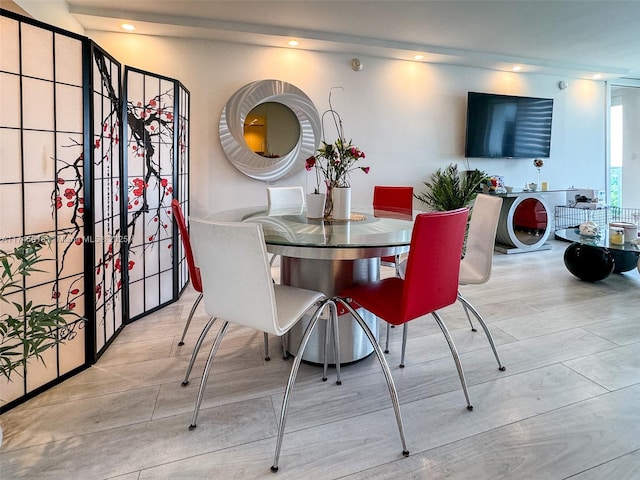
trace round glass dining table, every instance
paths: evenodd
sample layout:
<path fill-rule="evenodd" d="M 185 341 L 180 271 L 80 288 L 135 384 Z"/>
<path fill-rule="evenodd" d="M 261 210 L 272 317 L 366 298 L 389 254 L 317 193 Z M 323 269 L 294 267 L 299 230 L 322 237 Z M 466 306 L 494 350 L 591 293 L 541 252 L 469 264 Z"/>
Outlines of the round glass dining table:
<path fill-rule="evenodd" d="M 329 296 L 337 295 L 348 286 L 374 281 L 380 279 L 380 257 L 401 254 L 409 251 L 414 215 L 370 208 L 353 208 L 350 220 L 315 219 L 307 218 L 305 210 L 298 206 L 270 208 L 262 206 L 236 209 L 211 214 L 207 218 L 214 221 L 253 222 L 262 224 L 267 249 L 270 253 L 281 256 L 280 269 L 280 280 L 282 284 L 320 291 Z M 340 363 L 350 363 L 364 358 L 374 352 L 365 335 L 350 314 L 339 309 Z M 322 322 L 311 337 L 302 359 L 312 363 L 323 363 L 325 328 L 326 322 Z M 303 318 L 288 334 L 288 351 L 295 354 L 300 340 L 310 318 Z M 378 319 L 367 311 L 360 310 L 361 315 L 377 338 L 378 332 Z M 331 347 L 327 353 L 329 363 L 335 363 L 335 356 Z"/>

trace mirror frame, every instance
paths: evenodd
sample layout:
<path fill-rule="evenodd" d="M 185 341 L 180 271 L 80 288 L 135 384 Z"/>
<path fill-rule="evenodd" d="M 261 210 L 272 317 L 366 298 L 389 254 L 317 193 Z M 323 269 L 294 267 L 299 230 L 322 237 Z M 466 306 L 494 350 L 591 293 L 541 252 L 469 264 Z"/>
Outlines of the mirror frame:
<path fill-rule="evenodd" d="M 247 84 L 232 95 L 223 108 L 219 125 L 219 134 L 222 147 L 225 154 L 234 167 L 251 178 L 268 182 L 291 176 L 304 168 L 304 160 L 315 152 L 320 142 L 321 134 L 319 113 L 310 99 L 303 91 L 291 84 L 278 80 L 261 80 Z M 267 102 L 279 103 L 289 108 L 297 117 L 300 127 L 299 137 L 295 146 L 288 154 L 275 158 L 267 158 L 257 154 L 248 147 L 244 139 L 244 122 L 249 112 L 258 105 Z"/>

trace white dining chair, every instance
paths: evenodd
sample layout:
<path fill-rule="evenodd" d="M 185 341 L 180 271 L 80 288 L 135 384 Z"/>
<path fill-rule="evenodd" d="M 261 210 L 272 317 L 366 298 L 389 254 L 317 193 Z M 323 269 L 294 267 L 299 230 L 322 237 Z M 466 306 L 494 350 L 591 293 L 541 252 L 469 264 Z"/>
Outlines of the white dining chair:
<path fill-rule="evenodd" d="M 304 191 L 301 186 L 292 186 L 290 187 L 267 187 L 267 198 L 269 207 L 299 206 L 303 207 L 305 203 Z"/>
<path fill-rule="evenodd" d="M 290 187 L 267 187 L 267 198 L 269 211 L 270 210 L 281 208 L 299 207 L 301 214 L 305 205 L 304 189 L 300 186 L 292 186 Z M 278 255 L 271 255 L 270 265 L 272 267 Z"/>
<path fill-rule="evenodd" d="M 272 471 L 277 471 L 290 396 L 299 368 L 305 348 L 323 311 L 328 307 L 327 330 L 334 330 L 334 350 L 339 356 L 339 346 L 337 336 L 337 311 L 335 302 L 320 292 L 291 286 L 274 284 L 271 277 L 262 225 L 254 223 L 224 222 L 214 222 L 191 218 L 192 242 L 201 273 L 205 310 L 212 317 L 203 330 L 204 336 L 218 317 L 224 322 L 215 339 L 206 362 L 199 388 L 192 420 L 189 429 L 196 428 L 198 415 L 214 358 L 230 322 L 281 337 L 308 313 L 311 317 L 302 337 L 291 371 L 284 394 Z M 387 365 L 385 373 L 394 405 L 404 451 L 406 447 L 396 392 Z M 339 360 L 336 366 L 339 381 Z M 188 385 L 188 380 L 182 383 Z"/>
<path fill-rule="evenodd" d="M 459 286 L 485 284 L 491 278 L 493 256 L 496 233 L 503 201 L 501 197 L 484 194 L 478 194 L 474 202 L 469 223 L 465 254 L 460 264 L 459 281 Z M 462 305 L 472 330 L 476 331 L 470 316 L 469 311 L 475 316 L 485 333 L 501 371 L 507 370 L 501 361 L 491 334 L 483 318 L 475 307 L 463 297 L 462 293 L 458 290 L 457 299 Z"/>

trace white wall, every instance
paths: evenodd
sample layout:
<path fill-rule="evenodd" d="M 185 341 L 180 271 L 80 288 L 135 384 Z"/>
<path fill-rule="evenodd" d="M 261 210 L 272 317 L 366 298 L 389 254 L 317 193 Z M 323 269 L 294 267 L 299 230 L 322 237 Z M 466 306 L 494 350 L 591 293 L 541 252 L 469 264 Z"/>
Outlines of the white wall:
<path fill-rule="evenodd" d="M 369 175 L 357 171 L 352 178 L 355 205 L 370 205 L 373 184 L 407 184 L 419 191 L 425 190 L 423 183 L 438 168 L 455 161 L 465 170 L 464 145 L 467 91 L 475 91 L 555 98 L 551 153 L 542 170 L 541 180 L 548 181 L 551 188 L 581 187 L 604 188 L 605 179 L 605 88 L 602 82 L 571 79 L 568 90 L 558 90 L 558 78 L 549 76 L 498 72 L 482 69 L 363 57 L 364 69 L 358 72 L 351 71 L 349 55 L 224 43 L 205 40 L 156 37 L 91 31 L 86 34 L 122 63 L 178 79 L 191 91 L 191 111 L 192 213 L 202 215 L 208 212 L 266 202 L 265 184 L 242 175 L 226 160 L 217 135 L 220 114 L 226 101 L 237 89 L 252 81 L 273 78 L 292 83 L 307 93 L 322 113 L 327 107 L 330 87 L 341 86 L 345 90 L 335 90 L 332 99 L 334 107 L 343 117 L 346 135 L 368 154 L 364 164 L 372 167 Z M 538 178 L 531 160 L 485 160 L 471 159 L 467 166 L 504 176 L 507 183 L 519 187 Z M 303 170 L 300 174 L 276 183 L 280 185 L 301 184 L 312 188 L 312 177 Z"/>

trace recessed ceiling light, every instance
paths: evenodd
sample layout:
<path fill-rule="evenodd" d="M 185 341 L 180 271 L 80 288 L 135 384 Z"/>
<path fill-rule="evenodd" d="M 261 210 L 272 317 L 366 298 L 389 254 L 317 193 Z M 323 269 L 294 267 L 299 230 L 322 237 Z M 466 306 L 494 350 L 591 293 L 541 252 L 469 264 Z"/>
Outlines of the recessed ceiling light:
<path fill-rule="evenodd" d="M 517 72 L 521 71 L 522 70 L 522 66 L 518 65 L 516 65 L 512 67 L 512 71 Z"/>
<path fill-rule="evenodd" d="M 294 46 L 298 46 L 299 44 L 300 43 L 296 40 L 290 40 L 289 42 L 288 40 L 288 45 L 294 47 Z"/>
<path fill-rule="evenodd" d="M 123 29 L 127 31 L 134 31 L 136 27 L 133 25 L 128 23 L 124 23 L 120 25 L 122 29 Z"/>
<path fill-rule="evenodd" d="M 600 74 L 594 74 L 592 77 L 593 80 L 598 80 L 602 78 L 602 75 Z"/>
<path fill-rule="evenodd" d="M 414 60 L 422 60 L 424 59 L 424 55 L 420 54 L 417 54 L 413 56 Z"/>

